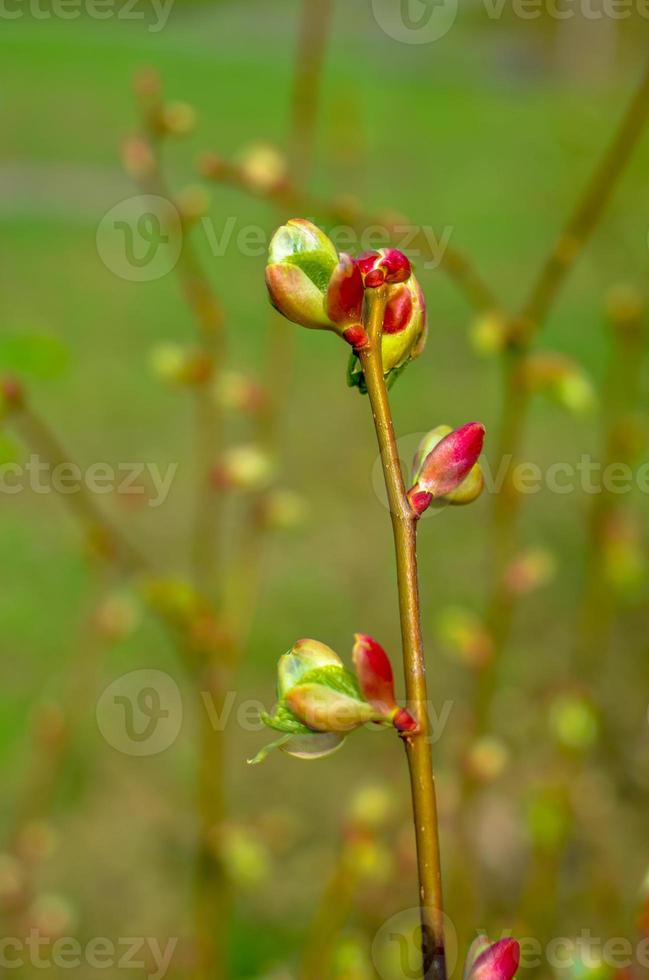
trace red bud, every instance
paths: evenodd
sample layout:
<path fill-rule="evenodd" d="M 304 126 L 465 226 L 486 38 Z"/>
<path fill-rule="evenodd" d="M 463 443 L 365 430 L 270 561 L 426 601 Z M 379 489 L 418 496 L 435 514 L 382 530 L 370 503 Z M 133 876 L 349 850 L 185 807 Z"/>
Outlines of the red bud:
<path fill-rule="evenodd" d="M 346 324 L 355 325 L 361 321 L 364 293 L 362 276 L 356 263 L 347 254 L 341 254 L 340 261 L 335 268 L 332 275 L 328 286 L 325 303 L 327 315 L 334 324 Z"/>
<path fill-rule="evenodd" d="M 410 278 L 412 270 L 408 258 L 401 252 L 396 249 L 382 249 L 378 251 L 371 251 L 363 253 L 357 260 L 357 264 L 363 277 L 363 281 L 366 288 L 377 288 L 385 283 L 392 284 L 404 282 Z"/>
<path fill-rule="evenodd" d="M 468 980 L 512 980 L 516 973 L 520 960 L 520 947 L 518 942 L 511 938 L 505 938 L 491 945 L 477 957 L 470 970 Z"/>
<path fill-rule="evenodd" d="M 386 652 L 374 639 L 364 634 L 356 634 L 352 656 L 361 691 L 365 699 L 380 711 L 392 712 L 396 707 L 392 666 Z"/>
<path fill-rule="evenodd" d="M 419 515 L 423 512 L 425 501 L 423 494 L 427 494 L 432 498 L 440 498 L 452 492 L 462 483 L 478 460 L 484 443 L 485 428 L 481 423 L 471 422 L 457 429 L 445 436 L 426 457 L 419 473 L 416 484 L 410 489 L 408 496 L 414 511 Z"/>

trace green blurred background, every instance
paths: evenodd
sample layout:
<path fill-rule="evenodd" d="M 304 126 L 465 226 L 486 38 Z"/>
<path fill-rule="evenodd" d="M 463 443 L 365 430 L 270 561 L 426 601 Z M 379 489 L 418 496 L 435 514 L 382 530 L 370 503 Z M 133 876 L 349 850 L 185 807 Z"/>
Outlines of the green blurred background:
<path fill-rule="evenodd" d="M 153 34 L 144 21 L 4 18 L 0 28 L 0 330 L 9 335 L 34 332 L 58 337 L 70 351 L 66 372 L 30 382 L 31 398 L 81 463 L 137 461 L 180 464 L 169 498 L 160 509 L 126 507 L 119 498 L 103 500 L 162 571 L 185 575 L 195 475 L 188 446 L 194 418 L 189 397 L 161 386 L 148 367 L 152 348 L 164 341 L 191 341 L 194 327 L 173 275 L 146 284 L 123 281 L 102 264 L 95 241 L 98 224 L 110 207 L 136 192 L 119 164 L 119 143 L 137 126 L 130 79 L 143 64 L 160 70 L 168 97 L 189 101 L 197 110 L 197 129 L 165 154 L 172 186 L 196 183 L 195 157 L 207 149 L 231 158 L 256 139 L 286 143 L 299 4 L 282 0 L 191 3 L 176 2 L 165 28 Z M 337 5 L 322 84 L 313 190 L 359 195 L 370 209 L 391 208 L 452 237 L 510 308 L 519 303 L 621 115 L 639 76 L 648 34 L 646 21 L 558 24 L 487 16 L 482 5 L 463 5 L 449 34 L 429 45 L 402 44 L 382 32 L 368 2 Z M 190 936 L 194 716 L 183 673 L 160 629 L 145 615 L 139 629 L 101 660 L 81 712 L 83 718 L 48 823 L 56 841 L 36 872 L 42 894 L 62 896 L 76 936 Z M 296 356 L 281 438 L 282 482 L 308 499 L 309 519 L 300 530 L 272 538 L 249 649 L 237 679 L 237 697 L 272 701 L 275 659 L 299 636 L 316 636 L 347 656 L 354 630 L 372 632 L 398 660 L 398 626 L 389 522 L 372 483 L 376 452 L 366 401 L 345 387 L 346 352 L 330 335 L 296 330 Z M 233 934 L 233 974 L 238 977 L 289 977 L 338 844 L 344 809 L 359 782 L 386 782 L 401 818 L 408 813 L 407 775 L 397 740 L 360 733 L 337 756 L 309 766 L 278 755 L 254 770 L 244 764 L 266 737 L 230 726 L 228 793 L 233 822 L 247 835 Z M 83 654 L 83 626 L 103 585 L 81 552 L 79 532 L 58 498 L 26 492 L 0 499 L 1 762 L 4 801 L 0 821 L 9 824 L 31 768 L 29 721 L 38 706 L 61 697 Z M 499 782 L 475 816 L 495 899 L 482 924 L 501 929 L 513 924 L 527 860 L 524 791 L 551 764 L 545 693 L 566 673 L 584 564 L 588 498 L 544 493 L 527 499 L 522 528 L 523 544 L 547 546 L 558 563 L 554 581 L 522 604 L 506 660 L 495 716 L 516 760 L 514 775 Z M 597 833 L 580 838 L 559 894 L 548 895 L 556 928 L 567 936 L 585 926 L 624 935 L 647 863 L 647 594 L 644 585 L 633 597 L 600 681 L 620 711 L 632 788 L 622 795 L 616 774 L 599 764 L 581 787 Z M 430 684 L 435 705 L 454 704 L 436 755 L 449 817 L 443 828 L 448 865 L 454 865 L 451 804 L 469 680 L 465 668 L 439 651 L 435 619 L 449 603 L 481 610 L 489 582 L 488 497 L 422 523 L 419 548 Z M 644 291 L 648 268 L 649 138 L 644 138 L 550 319 L 539 345 L 574 356 L 599 384 L 609 356 L 602 297 L 621 280 Z M 428 348 L 393 388 L 397 432 L 418 435 L 434 425 L 481 418 L 492 431 L 498 418 L 498 359 L 478 359 L 467 340 L 473 314 L 443 272 L 418 268 L 431 317 Z M 139 668 L 162 669 L 176 678 L 187 699 L 181 736 L 167 752 L 145 759 L 123 757 L 102 739 L 95 721 L 96 696 L 117 676 Z M 259 371 L 269 325 L 262 259 L 243 256 L 234 244 L 214 258 L 199 231 L 195 238 L 227 315 L 230 364 Z M 600 451 L 599 415 L 577 418 L 536 399 L 525 457 L 542 465 Z M 391 912 L 416 903 L 415 871 L 405 860 L 397 885 L 369 885 L 347 927 L 362 938 Z M 218 234 L 229 218 L 273 231 L 277 208 L 216 186 L 209 211 Z M 614 914 L 592 899 L 588 883 L 603 873 L 620 901 Z M 145 975 L 125 969 L 104 976 Z M 171 976 L 188 976 L 180 961 Z M 235 420 L 230 439 L 246 427 Z"/>

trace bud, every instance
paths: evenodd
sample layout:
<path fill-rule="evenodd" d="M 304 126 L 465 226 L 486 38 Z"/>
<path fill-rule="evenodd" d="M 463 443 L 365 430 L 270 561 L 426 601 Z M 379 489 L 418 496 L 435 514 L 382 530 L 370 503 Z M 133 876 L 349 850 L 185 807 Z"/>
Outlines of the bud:
<path fill-rule="evenodd" d="M 266 282 L 272 304 L 286 318 L 307 328 L 330 330 L 348 338 L 353 343 L 357 343 L 364 335 L 360 324 L 364 293 L 361 273 L 349 256 L 338 254 L 332 242 L 320 229 L 305 219 L 292 219 L 275 233 L 270 245 L 269 260 L 266 271 Z"/>
<path fill-rule="evenodd" d="M 196 121 L 196 113 L 194 108 L 190 104 L 180 101 L 173 101 L 162 106 L 159 113 L 159 124 L 162 131 L 174 136 L 183 136 L 188 134 L 194 129 Z"/>
<path fill-rule="evenodd" d="M 122 145 L 122 160 L 124 168 L 129 176 L 138 182 L 145 182 L 155 174 L 156 168 L 156 162 L 148 140 L 138 134 L 127 138 Z"/>
<path fill-rule="evenodd" d="M 151 351 L 149 360 L 152 373 L 159 379 L 168 385 L 189 386 L 204 384 L 209 380 L 213 372 L 213 362 L 210 356 L 203 351 L 189 349 L 173 342 L 159 344 Z"/>
<path fill-rule="evenodd" d="M 493 654 L 493 641 L 487 629 L 479 616 L 470 610 L 459 607 L 448 607 L 440 613 L 437 625 L 437 630 L 439 638 L 448 645 L 452 654 L 463 663 L 471 667 L 481 667 L 490 660 Z"/>
<path fill-rule="evenodd" d="M 612 325 L 624 335 L 630 339 L 641 337 L 644 331 L 643 319 L 647 309 L 644 297 L 636 288 L 628 284 L 618 284 L 610 289 L 605 298 L 606 311 Z"/>
<path fill-rule="evenodd" d="M 509 750 L 503 740 L 495 736 L 485 735 L 476 740 L 469 748 L 466 759 L 466 768 L 472 778 L 479 782 L 487 784 L 492 782 L 499 778 L 506 769 L 510 758 Z"/>
<path fill-rule="evenodd" d="M 503 939 L 484 948 L 486 940 L 479 938 L 474 943 L 469 951 L 465 973 L 466 980 L 512 980 L 516 973 L 520 960 L 520 946 L 516 940 L 509 938 Z"/>
<path fill-rule="evenodd" d="M 286 489 L 277 489 L 267 494 L 260 506 L 260 520 L 264 527 L 271 529 L 289 530 L 301 526 L 306 520 L 308 513 L 307 501 L 299 493 Z"/>
<path fill-rule="evenodd" d="M 353 795 L 349 809 L 349 821 L 353 826 L 374 831 L 384 828 L 393 810 L 393 797 L 391 789 L 387 786 L 377 785 L 363 787 Z"/>
<path fill-rule="evenodd" d="M 285 183 L 288 171 L 286 158 L 274 144 L 259 141 L 242 150 L 239 160 L 240 175 L 251 189 L 261 194 L 268 193 L 281 186 Z"/>
<path fill-rule="evenodd" d="M 550 728 L 554 737 L 558 743 L 566 748 L 584 751 L 592 747 L 597 740 L 599 727 L 597 715 L 593 705 L 586 697 L 574 692 L 567 692 L 557 696 L 550 706 L 549 719 Z"/>
<path fill-rule="evenodd" d="M 527 550 L 514 559 L 505 572 L 505 584 L 510 593 L 519 596 L 527 595 L 549 583 L 554 577 L 556 573 L 556 561 L 554 555 L 547 549 L 538 547 Z"/>
<path fill-rule="evenodd" d="M 414 461 L 414 483 L 407 495 L 416 515 L 420 516 L 434 500 L 444 499 L 447 503 L 466 504 L 477 498 L 483 488 L 483 478 L 478 461 L 484 442 L 485 428 L 481 423 L 473 422 L 447 433 L 447 427 L 439 427 L 431 432 L 422 442 Z"/>
<path fill-rule="evenodd" d="M 411 265 L 407 257 L 397 249 L 385 248 L 378 251 L 369 251 L 364 253 L 356 260 L 361 272 L 365 288 L 376 288 L 384 284 L 395 284 L 407 281 L 410 277 L 412 272 Z"/>
<path fill-rule="evenodd" d="M 17 378 L 8 375 L 0 378 L 0 417 L 3 417 L 21 408 L 24 403 L 24 392 L 22 384 Z"/>
<path fill-rule="evenodd" d="M 521 381 L 530 392 L 546 394 L 563 407 L 577 415 L 589 413 L 596 403 L 596 395 L 591 381 L 581 366 L 567 356 L 553 352 L 538 352 L 528 356 L 521 367 Z"/>
<path fill-rule="evenodd" d="M 209 213 L 211 202 L 211 196 L 201 185 L 189 185 L 181 190 L 177 195 L 175 201 L 176 207 L 182 221 L 186 226 L 194 224 Z"/>
<path fill-rule="evenodd" d="M 401 733 L 412 733 L 416 728 L 416 722 L 405 709 L 399 709 L 394 700 L 391 668 L 386 653 L 372 638 L 357 634 L 354 657 L 359 680 L 347 670 L 338 656 L 332 649 L 316 640 L 304 639 L 297 642 L 288 653 L 281 657 L 278 666 L 277 704 L 272 715 L 262 714 L 262 719 L 267 726 L 281 733 L 283 737 L 266 747 L 250 762 L 254 764 L 262 761 L 274 747 L 302 758 L 320 757 L 336 750 L 349 732 L 369 722 L 385 726 L 394 726 Z"/>
<path fill-rule="evenodd" d="M 633 512 L 619 509 L 609 514 L 603 529 L 602 555 L 601 559 L 604 575 L 608 583 L 618 594 L 632 596 L 641 588 L 646 576 L 646 557 L 643 542 L 643 532 L 639 521 Z"/>
<path fill-rule="evenodd" d="M 132 595 L 122 593 L 116 593 L 106 597 L 98 606 L 94 612 L 93 621 L 95 627 L 101 636 L 110 641 L 115 642 L 131 636 L 138 626 L 141 618 L 140 610 Z"/>
<path fill-rule="evenodd" d="M 399 709 L 396 703 L 392 666 L 386 652 L 375 640 L 364 634 L 356 634 L 352 656 L 361 692 L 366 700 L 382 715 L 391 717 L 399 731 L 414 731 L 417 727 L 416 723 L 405 709 Z"/>
<path fill-rule="evenodd" d="M 221 371 L 218 376 L 214 388 L 214 396 L 220 407 L 227 411 L 234 411 L 252 414 L 256 414 L 266 407 L 267 401 L 266 393 L 260 384 L 254 379 L 239 371 Z"/>
<path fill-rule="evenodd" d="M 271 863 L 267 847 L 263 844 L 258 834 L 243 826 L 230 824 L 223 826 L 217 846 L 218 854 L 222 860 L 231 880 L 242 888 L 256 888 L 271 876 Z"/>
<path fill-rule="evenodd" d="M 500 353 L 505 349 L 508 339 L 507 321 L 499 311 L 489 311 L 478 316 L 470 326 L 469 337 L 472 348 L 479 356 L 489 356 Z"/>
<path fill-rule="evenodd" d="M 212 469 L 211 478 L 214 488 L 219 490 L 228 489 L 235 489 L 247 491 L 258 490 L 267 486 L 274 476 L 275 466 L 271 457 L 260 447 L 253 445 L 235 446 L 225 452 L 221 461 Z"/>
<path fill-rule="evenodd" d="M 407 281 L 389 287 L 384 319 L 381 343 L 383 370 L 388 387 L 391 386 L 410 361 L 419 357 L 425 347 L 427 331 L 426 305 L 424 295 L 415 276 L 411 275 Z M 348 384 L 359 388 L 362 394 L 368 392 L 360 360 L 353 353 L 348 370 Z"/>
<path fill-rule="evenodd" d="M 74 908 L 67 899 L 62 896 L 53 894 L 43 894 L 35 899 L 28 912 L 28 919 L 30 927 L 44 937 L 50 940 L 54 940 L 71 934 L 75 928 L 78 918 Z"/>

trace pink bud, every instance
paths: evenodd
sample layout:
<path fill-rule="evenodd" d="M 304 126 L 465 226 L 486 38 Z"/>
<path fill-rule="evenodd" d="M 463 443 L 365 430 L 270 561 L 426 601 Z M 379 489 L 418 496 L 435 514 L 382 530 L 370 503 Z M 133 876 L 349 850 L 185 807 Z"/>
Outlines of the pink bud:
<path fill-rule="evenodd" d="M 357 264 L 363 277 L 363 281 L 366 288 L 375 288 L 385 283 L 392 284 L 404 282 L 409 279 L 412 271 L 409 260 L 403 253 L 396 249 L 382 249 L 378 251 L 370 251 L 362 254 L 357 260 Z"/>
<path fill-rule="evenodd" d="M 393 673 L 391 664 L 387 654 L 380 644 L 367 635 L 355 634 L 355 643 L 352 656 L 361 691 L 365 699 L 371 703 L 376 709 L 387 713 L 392 711 L 397 707 L 395 697 Z"/>
<path fill-rule="evenodd" d="M 477 958 L 471 967 L 468 976 L 468 980 L 512 980 L 516 973 L 520 960 L 520 947 L 518 942 L 510 937 L 499 941 L 487 947 Z"/>
<path fill-rule="evenodd" d="M 465 479 L 478 460 L 483 447 L 485 428 L 481 423 L 471 422 L 453 431 L 443 438 L 426 457 L 420 470 L 415 484 L 408 493 L 409 499 L 415 513 L 421 514 L 427 505 L 424 494 L 432 498 L 441 498 L 455 490 Z"/>
<path fill-rule="evenodd" d="M 418 727 L 417 722 L 405 708 L 399 708 L 396 703 L 394 685 L 393 671 L 388 655 L 379 643 L 366 634 L 355 634 L 355 643 L 352 656 L 361 692 L 363 696 L 378 713 L 386 716 L 400 733 L 414 733 Z"/>

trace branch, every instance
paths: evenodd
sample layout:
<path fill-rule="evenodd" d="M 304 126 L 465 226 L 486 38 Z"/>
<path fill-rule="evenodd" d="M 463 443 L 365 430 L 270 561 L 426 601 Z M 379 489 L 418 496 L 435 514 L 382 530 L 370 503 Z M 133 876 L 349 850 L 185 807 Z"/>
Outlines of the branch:
<path fill-rule="evenodd" d="M 390 508 L 395 548 L 404 668 L 408 706 L 418 721 L 418 731 L 404 739 L 410 774 L 420 891 L 423 973 L 425 980 L 446 980 L 443 904 L 437 808 L 433 771 L 426 677 L 422 635 L 416 550 L 416 519 L 407 498 L 383 372 L 381 340 L 386 301 L 385 287 L 367 292 L 368 312 L 364 324 L 369 340 L 369 347 L 359 352 L 369 394 Z"/>

